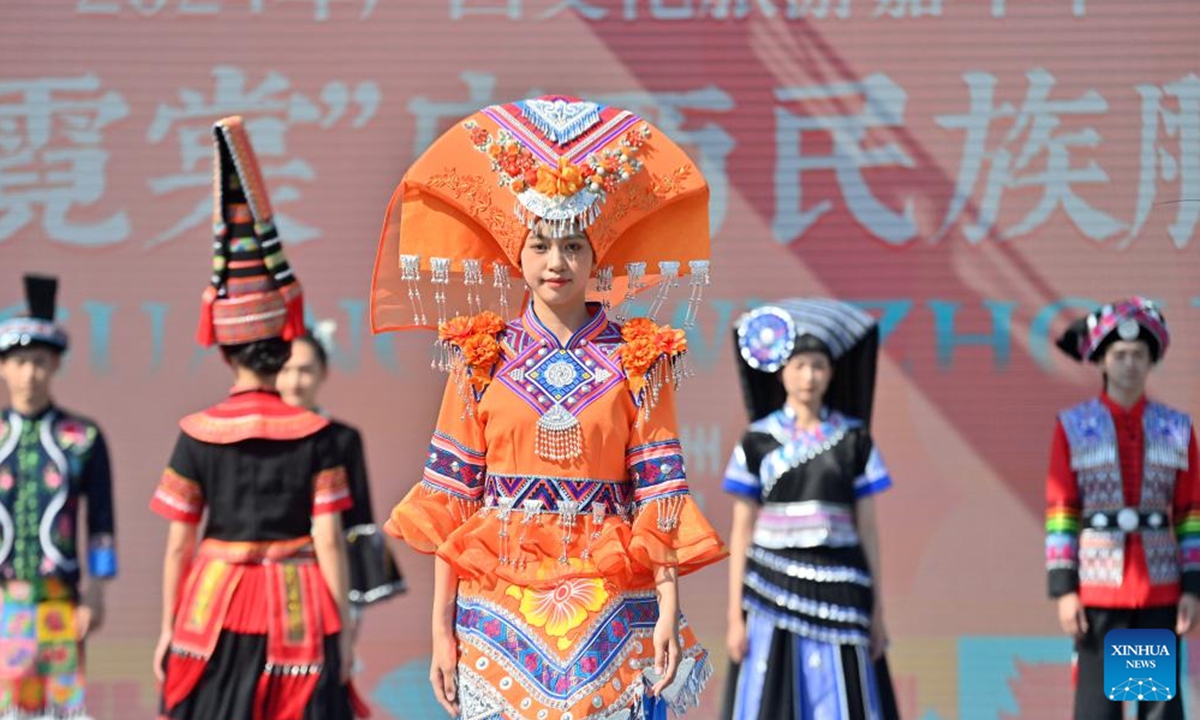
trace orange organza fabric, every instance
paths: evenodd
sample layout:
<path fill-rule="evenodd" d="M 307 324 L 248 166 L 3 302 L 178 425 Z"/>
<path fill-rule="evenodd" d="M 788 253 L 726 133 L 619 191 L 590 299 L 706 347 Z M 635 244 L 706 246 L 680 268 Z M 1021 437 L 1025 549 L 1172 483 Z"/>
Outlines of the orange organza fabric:
<path fill-rule="evenodd" d="M 592 576 L 616 577 L 629 588 L 652 588 L 655 567 L 672 566 L 683 576 L 727 555 L 721 540 L 687 491 L 676 427 L 673 383 L 667 382 L 657 389 L 658 401 L 647 415 L 636 403 L 627 378 L 618 382 L 579 413 L 583 436 L 583 456 L 572 461 L 547 461 L 534 452 L 538 412 L 507 385 L 494 379 L 477 401 L 452 378 L 447 385 L 430 455 L 444 455 L 448 463 L 441 474 L 427 462 L 424 477 L 393 510 L 384 528 L 420 552 L 437 554 L 455 568 L 460 578 L 479 578 L 494 575 L 511 582 L 545 587 L 565 578 Z M 609 496 L 628 500 L 627 511 L 609 506 L 601 517 L 582 511 L 568 527 L 559 512 L 526 512 L 519 503 L 506 515 L 495 501 L 504 493 L 483 477 L 544 479 L 581 485 L 592 483 L 611 487 Z M 641 447 L 667 447 L 667 462 L 679 463 L 671 478 L 672 491 L 659 496 L 654 485 L 632 480 L 628 461 Z M 619 339 L 606 346 L 603 338 L 612 336 L 617 326 L 601 318 L 590 335 L 592 348 L 600 347 L 619 364 Z M 516 331 L 552 348 L 552 338 L 525 328 L 536 321 L 528 309 Z M 492 374 L 496 378 L 509 371 L 517 352 L 510 344 L 502 343 L 502 359 Z M 684 480 L 683 493 L 677 492 L 679 479 Z"/>

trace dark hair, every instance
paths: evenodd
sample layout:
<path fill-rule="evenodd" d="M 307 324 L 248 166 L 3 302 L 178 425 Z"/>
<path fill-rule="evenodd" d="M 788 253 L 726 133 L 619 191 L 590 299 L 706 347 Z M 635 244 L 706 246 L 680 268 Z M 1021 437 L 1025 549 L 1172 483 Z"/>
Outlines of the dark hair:
<path fill-rule="evenodd" d="M 229 364 L 245 368 L 257 374 L 264 376 L 277 375 L 291 356 L 291 343 L 276 337 L 267 339 L 236 345 L 220 345 L 222 355 Z"/>
<path fill-rule="evenodd" d="M 1140 342 L 1147 346 L 1152 364 L 1157 364 L 1159 360 L 1161 351 L 1160 344 L 1157 338 L 1145 328 L 1141 327 L 1138 336 L 1133 339 L 1134 342 Z M 1091 354 L 1091 362 L 1102 363 L 1110 347 L 1118 340 L 1122 340 L 1116 332 L 1112 332 L 1103 340 Z"/>
<path fill-rule="evenodd" d="M 800 353 L 819 353 L 825 355 L 832 364 L 833 358 L 832 352 L 826 344 L 815 336 L 807 333 L 797 337 L 792 353 L 792 357 Z"/>
<path fill-rule="evenodd" d="M 304 334 L 296 338 L 296 341 L 304 342 L 311 347 L 319 364 L 323 370 L 328 370 L 328 354 L 323 344 L 316 338 L 311 329 L 306 329 Z"/>

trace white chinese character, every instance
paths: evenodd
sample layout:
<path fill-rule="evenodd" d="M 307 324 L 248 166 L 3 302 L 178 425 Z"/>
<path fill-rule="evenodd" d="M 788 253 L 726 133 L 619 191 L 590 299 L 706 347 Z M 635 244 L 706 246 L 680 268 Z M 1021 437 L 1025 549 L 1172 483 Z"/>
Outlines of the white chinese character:
<path fill-rule="evenodd" d="M 831 0 L 787 0 L 787 11 L 786 15 L 788 19 L 803 19 L 807 18 L 824 19 L 830 16 Z M 850 0 L 839 0 L 833 11 L 834 16 L 840 19 L 850 18 L 851 11 Z"/>
<path fill-rule="evenodd" d="M 879 17 L 885 14 L 897 19 L 907 17 L 917 18 L 927 16 L 942 16 L 942 0 L 877 0 L 874 16 Z"/>
<path fill-rule="evenodd" d="M 769 18 L 776 16 L 777 9 L 771 0 L 701 0 L 699 11 L 700 17 L 710 17 L 716 19 L 744 19 L 754 12 L 756 7 L 758 12 Z"/>
<path fill-rule="evenodd" d="M 650 0 L 650 17 L 655 20 L 665 21 L 689 20 L 694 18 L 695 12 L 693 0 L 675 0 L 675 4 L 671 4 L 664 0 Z M 638 0 L 624 0 L 624 7 L 623 18 L 627 20 L 633 20 L 638 18 L 637 10 Z"/>
<path fill-rule="evenodd" d="M 680 144 L 697 148 L 698 164 L 710 187 L 710 223 L 713 234 L 719 232 L 727 211 L 729 188 L 726 160 L 737 141 L 719 124 L 710 120 L 694 123 L 686 128 L 689 110 L 703 115 L 728 112 L 734 108 L 733 99 L 723 90 L 712 85 L 698 90 L 679 92 L 637 92 L 602 95 L 596 100 L 635 112 L 657 125 L 662 132 Z"/>
<path fill-rule="evenodd" d="M 503 15 L 512 20 L 517 20 L 521 18 L 522 10 L 521 0 L 502 0 L 498 3 L 504 7 L 497 7 L 496 3 L 483 7 L 469 7 L 469 0 L 450 0 L 450 19 L 459 20 L 468 15 L 482 15 L 486 16 Z"/>
<path fill-rule="evenodd" d="M 832 208 L 832 200 L 825 199 L 805 211 L 801 205 L 805 173 L 833 170 L 845 203 L 855 219 L 876 236 L 891 244 L 901 244 L 914 238 L 917 233 L 912 199 L 905 200 L 902 212 L 896 212 L 882 204 L 870 190 L 863 175 L 863 169 L 896 166 L 911 168 L 915 163 L 902 148 L 894 143 L 870 147 L 863 147 L 863 138 L 876 128 L 903 128 L 906 92 L 885 75 L 874 73 L 860 82 L 845 82 L 813 87 L 788 87 L 775 89 L 776 99 L 781 102 L 811 102 L 836 101 L 841 106 L 862 97 L 862 114 L 841 114 L 826 116 L 797 115 L 781 107 L 775 108 L 777 157 L 775 180 L 776 212 L 772 229 L 779 242 L 790 242 L 800 236 Z M 834 141 L 829 155 L 808 155 L 802 152 L 804 132 L 826 132 Z"/>
<path fill-rule="evenodd" d="M 1082 167 L 1071 166 L 1071 148 L 1095 148 L 1101 141 L 1098 133 L 1092 126 L 1071 132 L 1063 131 L 1064 115 L 1101 115 L 1107 111 L 1107 102 L 1093 90 L 1076 99 L 1055 101 L 1048 98 L 1056 79 L 1048 72 L 1039 68 L 1028 73 L 1029 89 L 1019 114 L 1008 102 L 994 107 L 995 76 L 979 71 L 963 75 L 971 91 L 971 108 L 967 115 L 942 115 L 937 120 L 941 127 L 966 132 L 956 188 L 946 219 L 934 239 L 942 238 L 967 207 L 985 161 L 989 165 L 984 188 L 974 222 L 962 229 L 967 239 L 976 244 L 994 233 L 1006 190 L 1031 187 L 1042 189 L 1040 201 L 1020 222 L 995 234 L 1000 240 L 1025 235 L 1045 223 L 1060 205 L 1081 232 L 1093 240 L 1104 240 L 1121 230 L 1122 224 L 1086 202 L 1074 192 L 1073 185 L 1108 183 L 1108 175 L 1092 160 Z M 997 147 L 989 149 L 987 141 L 994 120 L 1013 117 L 1011 126 Z M 1024 137 L 1023 146 L 1014 147 Z"/>
<path fill-rule="evenodd" d="M 1007 9 L 1006 4 L 1006 0 L 992 0 L 991 5 L 991 13 L 993 17 L 1005 17 Z M 1086 13 L 1086 0 L 1072 0 L 1072 11 L 1074 16 L 1079 17 L 1083 17 Z"/>
<path fill-rule="evenodd" d="M 1183 78 L 1161 87 L 1153 85 L 1140 85 L 1137 89 L 1142 98 L 1142 129 L 1139 192 L 1135 217 L 1127 239 L 1132 241 L 1143 227 L 1155 202 L 1158 180 L 1176 183 L 1179 191 L 1177 201 L 1173 203 L 1177 215 L 1168 230 L 1176 247 L 1181 249 L 1187 246 L 1200 219 L 1200 78 L 1195 74 L 1189 74 Z M 1175 154 L 1159 143 L 1160 135 L 1178 141 L 1178 149 Z M 1175 113 L 1163 107 L 1164 96 L 1173 96 L 1178 109 Z"/>
<path fill-rule="evenodd" d="M 90 206 L 102 198 L 106 190 L 106 165 L 109 155 L 103 146 L 103 128 L 128 116 L 128 106 L 120 94 L 112 90 L 101 94 L 99 78 L 90 76 L 0 81 L 0 241 L 6 240 L 34 220 L 40 207 L 42 228 L 50 239 L 76 245 L 102 245 L 124 241 L 130 233 L 130 223 L 125 211 L 116 212 L 105 219 L 92 222 L 74 221 L 67 216 L 75 206 Z"/>
<path fill-rule="evenodd" d="M 577 14 L 589 20 L 594 21 L 604 19 L 609 13 L 608 9 L 595 6 L 583 0 L 563 0 L 556 5 L 546 10 L 539 18 L 548 19 L 565 12 L 572 10 Z"/>
<path fill-rule="evenodd" d="M 237 67 L 219 66 L 213 70 L 215 82 L 212 100 L 207 100 L 201 92 L 188 88 L 179 91 L 180 105 L 159 104 L 155 118 L 147 133 L 147 139 L 156 144 L 173 131 L 179 143 L 182 172 L 151 179 L 148 184 L 156 196 L 184 190 L 198 196 L 189 213 L 169 228 L 147 241 L 151 245 L 167 242 L 209 222 L 211 210 L 212 121 L 237 113 L 245 117 L 247 129 L 270 189 L 272 204 L 278 207 L 301 199 L 301 188 L 287 181 L 312 182 L 317 177 L 314 168 L 302 158 L 288 159 L 286 133 L 295 126 L 311 125 L 326 129 L 335 125 L 353 105 L 359 109 L 350 124 L 353 129 L 362 128 L 376 113 L 381 97 L 377 83 L 362 81 L 352 90 L 342 81 L 331 81 L 322 88 L 319 103 L 291 88 L 290 80 L 276 72 L 270 72 L 256 88 L 248 89 L 244 71 Z M 278 212 L 275 221 L 282 236 L 294 243 L 321 237 L 320 230 Z"/>
<path fill-rule="evenodd" d="M 413 153 L 416 158 L 446 129 L 448 124 L 469 116 L 479 109 L 492 104 L 497 79 L 493 74 L 465 71 L 460 74 L 460 78 L 467 87 L 467 99 L 463 101 L 434 101 L 424 96 L 415 97 L 409 102 L 408 109 L 416 118 Z"/>

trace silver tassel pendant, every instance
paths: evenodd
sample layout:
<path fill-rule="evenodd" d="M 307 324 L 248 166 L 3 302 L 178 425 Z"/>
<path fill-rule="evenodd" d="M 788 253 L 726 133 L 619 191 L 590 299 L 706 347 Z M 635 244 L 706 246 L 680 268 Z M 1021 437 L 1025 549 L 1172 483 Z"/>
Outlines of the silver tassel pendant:
<path fill-rule="evenodd" d="M 710 269 L 710 262 L 706 260 L 694 260 L 689 262 L 690 278 L 689 282 L 691 293 L 683 326 L 685 330 L 694 326 L 702 299 L 704 287 L 711 284 Z"/>
<path fill-rule="evenodd" d="M 400 255 L 401 279 L 406 285 L 408 298 L 413 311 L 413 322 L 417 325 L 425 325 L 427 321 L 420 292 L 420 257 L 416 255 Z"/>
<path fill-rule="evenodd" d="M 468 310 L 469 314 L 474 315 L 481 313 L 483 309 L 482 297 L 479 290 L 484 281 L 481 261 L 477 259 L 463 259 L 462 264 L 464 285 L 466 289 Z"/>
<path fill-rule="evenodd" d="M 652 320 L 656 320 L 658 314 L 664 306 L 672 289 L 678 286 L 679 282 L 680 263 L 675 261 L 661 261 L 659 265 L 660 280 L 656 292 L 655 298 L 650 308 L 648 315 Z"/>
<path fill-rule="evenodd" d="M 624 323 L 628 318 L 632 304 L 638 292 L 646 286 L 644 280 L 647 266 L 645 262 L 631 262 L 626 265 L 627 277 L 627 289 L 623 300 L 616 313 L 616 319 L 618 323 Z"/>
<path fill-rule="evenodd" d="M 581 503 L 575 500 L 558 500 L 559 510 L 559 526 L 562 530 L 561 551 L 558 559 L 560 564 L 568 564 L 568 558 L 567 551 L 573 538 L 573 532 Z"/>
<path fill-rule="evenodd" d="M 596 278 L 596 290 L 600 297 L 602 306 L 605 312 L 609 311 L 611 307 L 611 295 L 613 288 L 613 267 L 609 265 L 598 268 Z"/>
<path fill-rule="evenodd" d="M 511 288 L 511 280 L 509 267 L 500 261 L 494 261 L 492 266 L 493 274 L 493 287 L 498 291 L 501 316 L 507 321 L 509 318 L 509 310 L 508 293 Z"/>
<path fill-rule="evenodd" d="M 437 309 L 437 321 L 439 325 L 446 321 L 446 299 L 445 288 L 448 287 L 451 262 L 449 258 L 435 258 L 430 258 L 431 272 L 431 282 L 435 287 L 435 302 Z"/>
<path fill-rule="evenodd" d="M 583 438 L 581 424 L 577 418 L 560 405 L 555 405 L 540 416 L 536 424 L 535 447 L 537 453 L 542 459 L 554 462 L 574 460 L 583 455 Z"/>

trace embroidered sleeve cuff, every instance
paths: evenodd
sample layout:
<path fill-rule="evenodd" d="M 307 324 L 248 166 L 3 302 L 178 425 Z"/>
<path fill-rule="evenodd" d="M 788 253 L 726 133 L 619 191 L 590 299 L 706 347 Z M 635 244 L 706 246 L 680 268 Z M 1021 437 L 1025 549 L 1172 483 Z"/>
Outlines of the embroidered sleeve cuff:
<path fill-rule="evenodd" d="M 860 476 L 855 482 L 855 498 L 859 499 L 879 493 L 889 489 L 892 485 L 892 481 L 889 474 L 878 477 L 870 478 L 866 475 Z"/>
<path fill-rule="evenodd" d="M 312 514 L 317 515 L 333 512 L 340 512 L 354 506 L 350 493 L 345 469 L 341 466 L 321 471 L 314 480 L 314 494 Z"/>
<path fill-rule="evenodd" d="M 1194 537 L 1181 537 L 1179 541 L 1179 559 L 1181 572 L 1185 575 L 1192 573 L 1200 573 L 1200 538 Z"/>
<path fill-rule="evenodd" d="M 442 491 L 464 500 L 477 500 L 482 497 L 485 472 L 485 458 L 483 454 L 468 448 L 448 435 L 438 431 L 431 441 L 422 479 L 423 483 L 432 490 Z"/>
<path fill-rule="evenodd" d="M 756 502 L 761 502 L 761 487 L 756 484 L 751 485 L 740 481 L 736 478 L 726 477 L 722 484 L 723 491 L 729 494 L 747 498 Z"/>
<path fill-rule="evenodd" d="M 1200 545 L 1200 511 L 1190 510 L 1186 514 L 1175 526 L 1176 534 L 1182 544 L 1187 544 Z"/>
<path fill-rule="evenodd" d="M 88 575 L 97 578 L 111 578 L 117 576 L 118 566 L 112 535 L 98 535 L 91 539 L 88 554 Z"/>
<path fill-rule="evenodd" d="M 192 480 L 180 475 L 170 468 L 166 468 L 151 501 L 151 510 L 170 520 L 194 524 L 199 523 L 203 514 L 204 502 L 203 494 L 198 484 Z"/>
<path fill-rule="evenodd" d="M 629 450 L 626 455 L 626 464 L 630 476 L 634 484 L 634 499 L 638 506 L 648 501 L 689 494 L 683 457 L 679 441 L 673 439 L 646 444 Z"/>

